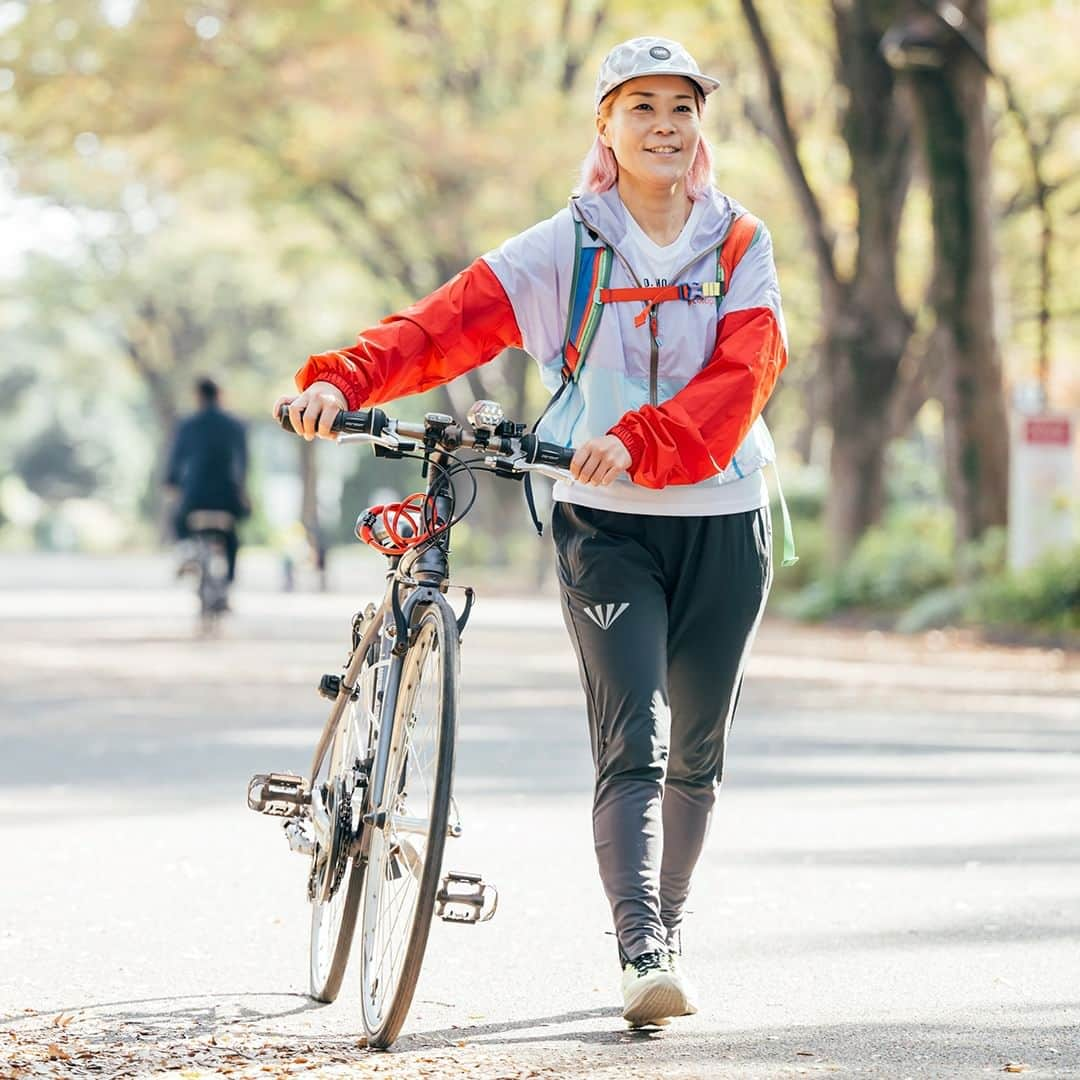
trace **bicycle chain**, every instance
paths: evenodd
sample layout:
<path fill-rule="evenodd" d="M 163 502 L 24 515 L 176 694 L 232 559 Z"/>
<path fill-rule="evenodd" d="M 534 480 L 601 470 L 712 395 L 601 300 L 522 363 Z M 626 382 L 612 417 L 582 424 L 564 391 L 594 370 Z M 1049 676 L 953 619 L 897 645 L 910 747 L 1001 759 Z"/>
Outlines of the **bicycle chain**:
<path fill-rule="evenodd" d="M 331 898 L 335 894 L 343 879 L 349 858 L 348 853 L 351 846 L 352 830 L 352 804 L 351 797 L 343 791 L 338 813 L 338 817 L 335 832 L 335 839 L 338 843 L 338 855 L 334 872 L 334 876 L 330 892 Z"/>
<path fill-rule="evenodd" d="M 329 897 L 333 897 L 342 882 L 348 862 L 352 836 L 352 801 L 350 796 L 342 790 L 332 841 L 336 841 L 337 855 L 333 869 L 333 877 Z M 317 875 L 318 861 L 314 858 L 309 876 L 308 885 L 308 900 L 314 903 L 317 890 Z M 330 857 L 334 857 L 333 842 Z"/>

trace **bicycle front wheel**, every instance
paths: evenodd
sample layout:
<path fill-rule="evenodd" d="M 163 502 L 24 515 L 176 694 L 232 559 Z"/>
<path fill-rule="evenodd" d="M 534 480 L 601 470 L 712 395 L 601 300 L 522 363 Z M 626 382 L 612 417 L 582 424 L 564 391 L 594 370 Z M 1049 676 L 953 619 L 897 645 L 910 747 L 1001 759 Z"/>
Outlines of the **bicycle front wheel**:
<path fill-rule="evenodd" d="M 426 946 L 439 882 L 448 824 L 455 748 L 459 633 L 452 612 L 444 602 L 424 605 L 415 626 L 415 639 L 403 661 L 385 788 L 386 819 L 372 827 L 362 902 L 361 986 L 363 1019 L 370 1047 L 385 1048 L 398 1036 L 412 1000 Z"/>
<path fill-rule="evenodd" d="M 362 860 L 351 858 L 347 850 L 357 832 L 365 803 L 367 773 L 378 728 L 378 681 L 381 664 L 381 635 L 377 635 L 365 652 L 354 678 L 357 692 L 341 716 L 330 752 L 324 787 L 334 819 L 334 829 L 327 844 L 317 846 L 309 887 L 312 902 L 309 964 L 311 996 L 322 1003 L 336 1000 L 347 965 L 359 908 L 364 872 Z M 372 612 L 367 618 L 382 618 Z"/>

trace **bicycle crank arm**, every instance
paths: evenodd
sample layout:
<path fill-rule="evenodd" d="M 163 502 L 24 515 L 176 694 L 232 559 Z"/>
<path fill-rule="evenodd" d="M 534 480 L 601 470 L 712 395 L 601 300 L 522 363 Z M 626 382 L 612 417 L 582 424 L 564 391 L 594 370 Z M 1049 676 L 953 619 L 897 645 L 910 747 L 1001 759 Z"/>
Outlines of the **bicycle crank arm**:
<path fill-rule="evenodd" d="M 497 911 L 498 893 L 494 886 L 483 881 L 481 875 L 462 872 L 449 871 L 442 880 L 436 898 L 436 916 L 447 922 L 473 924 L 489 921 Z"/>
<path fill-rule="evenodd" d="M 384 811 L 364 814 L 363 823 L 382 829 L 389 823 L 392 831 L 401 834 L 414 834 L 428 836 L 430 825 L 429 819 L 388 813 Z M 459 838 L 463 833 L 463 828 L 460 821 L 448 823 L 446 836 L 450 838 Z"/>

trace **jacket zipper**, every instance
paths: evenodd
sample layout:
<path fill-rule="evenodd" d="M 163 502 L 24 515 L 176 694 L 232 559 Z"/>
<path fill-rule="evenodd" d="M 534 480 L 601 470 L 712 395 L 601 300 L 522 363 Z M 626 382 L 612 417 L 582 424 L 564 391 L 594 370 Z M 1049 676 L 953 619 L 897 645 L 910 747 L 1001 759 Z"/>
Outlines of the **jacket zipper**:
<path fill-rule="evenodd" d="M 658 374 L 660 341 L 658 335 L 658 313 L 655 305 L 650 310 L 649 320 L 650 340 L 650 365 L 649 398 L 650 405 L 654 407 L 658 406 Z M 608 247 L 615 253 L 638 288 L 644 288 L 635 274 L 629 263 L 616 246 L 607 239 L 601 231 L 589 221 L 576 203 L 575 209 L 583 223 Z M 706 255 L 717 250 L 723 243 L 732 224 L 730 221 L 719 243 L 697 254 L 673 276 L 676 281 L 692 266 Z"/>

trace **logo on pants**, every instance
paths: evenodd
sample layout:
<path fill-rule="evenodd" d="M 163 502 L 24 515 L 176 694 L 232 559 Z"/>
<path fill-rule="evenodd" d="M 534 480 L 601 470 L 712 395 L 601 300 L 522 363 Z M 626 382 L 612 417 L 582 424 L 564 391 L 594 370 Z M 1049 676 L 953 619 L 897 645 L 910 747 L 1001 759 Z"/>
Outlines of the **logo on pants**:
<path fill-rule="evenodd" d="M 630 605 L 626 601 L 617 606 L 613 603 L 596 605 L 592 608 L 583 607 L 585 613 L 597 626 L 606 631 Z"/>

